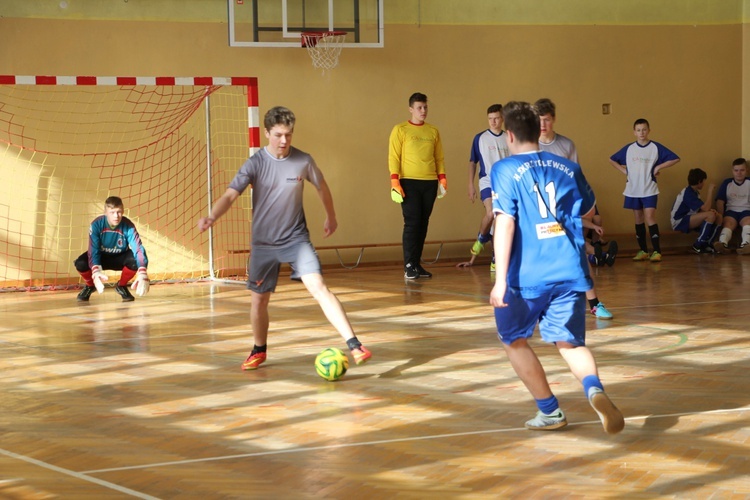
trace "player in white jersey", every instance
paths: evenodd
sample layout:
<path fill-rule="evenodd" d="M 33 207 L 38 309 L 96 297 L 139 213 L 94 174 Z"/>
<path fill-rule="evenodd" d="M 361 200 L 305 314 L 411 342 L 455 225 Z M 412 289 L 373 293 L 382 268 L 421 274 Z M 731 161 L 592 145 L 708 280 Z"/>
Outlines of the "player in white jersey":
<path fill-rule="evenodd" d="M 248 186 L 252 185 L 253 227 L 247 286 L 251 293 L 251 321 L 254 339 L 254 347 L 242 366 L 242 370 L 255 370 L 266 360 L 269 323 L 268 308 L 271 293 L 275 291 L 281 263 L 289 263 L 292 269 L 291 279 L 300 280 L 319 304 L 326 317 L 345 340 L 356 363 L 361 365 L 372 355 L 357 339 L 341 304 L 324 282 L 318 257 L 310 241 L 303 208 L 303 188 L 305 179 L 316 188 L 326 212 L 323 230 L 326 238 L 338 228 L 331 193 L 323 176 L 311 156 L 291 146 L 292 137 L 296 120 L 291 110 L 278 106 L 269 110 L 264 117 L 265 134 L 269 144 L 256 153 L 243 164 L 225 192 L 214 204 L 210 216 L 201 218 L 198 222 L 199 231 L 206 231 L 225 213 Z"/>
<path fill-rule="evenodd" d="M 716 210 L 724 216 L 722 229 L 718 241 L 714 243 L 714 248 L 721 253 L 730 253 L 729 244 L 733 232 L 737 227 L 741 227 L 741 244 L 737 250 L 737 254 L 750 254 L 750 179 L 746 178 L 747 172 L 747 161 L 743 158 L 739 158 L 733 161 L 732 168 L 733 177 L 726 179 L 721 185 L 717 193 L 716 202 Z"/>
<path fill-rule="evenodd" d="M 531 430 L 552 430 L 565 426 L 567 421 L 549 385 L 543 366 L 528 341 L 538 324 L 542 339 L 555 345 L 575 376 L 582 383 L 585 395 L 599 416 L 606 432 L 613 434 L 624 429 L 624 417 L 604 392 L 593 354 L 585 345 L 585 291 L 592 287 L 584 250 L 582 218 L 594 215 L 595 197 L 578 164 L 561 157 L 537 150 L 540 128 L 538 115 L 529 103 L 508 102 L 503 110 L 511 156 L 497 162 L 491 173 L 493 208 L 495 214 L 493 246 L 496 260 L 496 280 L 490 295 L 490 303 L 494 307 L 497 332 L 513 368 L 535 400 L 538 410 L 537 415 L 525 424 Z"/>
<path fill-rule="evenodd" d="M 577 151 L 574 142 L 568 138 L 559 134 L 554 131 L 554 126 L 556 119 L 556 105 L 549 99 L 543 98 L 536 101 L 534 105 L 540 121 L 540 128 L 539 149 L 562 157 L 578 163 Z M 595 243 L 590 252 L 597 266 L 604 263 L 613 265 L 617 254 L 618 246 L 616 242 L 611 242 L 606 253 L 602 251 L 600 243 L 598 239 L 603 232 L 601 228 L 601 217 L 595 207 L 595 212 L 590 223 L 585 224 L 585 228 L 593 231 L 592 241 Z M 588 308 L 592 314 L 601 319 L 612 319 L 613 315 L 599 299 L 592 280 L 592 287 L 586 293 Z"/>
<path fill-rule="evenodd" d="M 492 212 L 490 174 L 492 165 L 501 159 L 509 155 L 505 133 L 503 131 L 502 104 L 493 104 L 487 108 L 488 129 L 477 134 L 473 139 L 468 168 L 468 197 L 473 204 L 477 196 L 474 180 L 479 165 L 478 185 L 480 193 L 480 198 L 485 208 L 485 212 L 481 221 L 477 239 L 470 250 L 471 256 L 469 261 L 459 263 L 456 267 L 468 267 L 472 266 L 476 258 L 491 239 L 491 227 L 494 216 Z"/>
<path fill-rule="evenodd" d="M 625 146 L 610 157 L 610 164 L 628 177 L 624 193 L 624 208 L 633 210 L 635 221 L 636 236 L 640 249 L 633 259 L 635 261 L 643 261 L 660 262 L 662 258 L 660 246 L 660 237 L 658 225 L 656 221 L 656 210 L 659 191 L 656 179 L 661 171 L 672 166 L 681 160 L 678 156 L 660 143 L 649 140 L 650 124 L 645 118 L 635 120 L 633 128 L 636 141 Z M 646 225 L 647 223 L 654 253 L 649 254 L 646 241 Z"/>

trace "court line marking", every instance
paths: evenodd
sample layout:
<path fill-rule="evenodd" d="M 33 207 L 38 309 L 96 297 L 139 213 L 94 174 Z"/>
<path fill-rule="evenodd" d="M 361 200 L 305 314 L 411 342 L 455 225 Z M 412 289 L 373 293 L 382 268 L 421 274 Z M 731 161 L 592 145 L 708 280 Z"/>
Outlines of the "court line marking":
<path fill-rule="evenodd" d="M 121 467 L 83 471 L 82 474 L 93 474 L 173 466 L 188 464 L 266 456 L 326 450 L 330 450 L 404 442 L 409 442 L 467 436 L 475 435 L 503 433 L 520 431 L 527 432 L 526 427 L 515 427 L 517 428 L 494 429 L 464 432 L 379 440 L 353 443 L 347 443 L 319 446 L 290 448 L 285 450 L 275 450 L 251 453 L 229 455 L 217 457 L 209 457 L 198 459 L 191 459 Z M 741 408 L 712 410 L 701 412 L 687 412 L 670 414 L 637 416 L 625 418 L 625 421 L 645 420 L 651 418 L 666 418 L 678 416 L 689 416 L 750 411 L 750 406 Z M 568 427 L 596 424 L 601 425 L 599 420 L 569 423 Z"/>
<path fill-rule="evenodd" d="M 7 457 L 19 460 L 50 470 L 73 477 L 80 480 L 89 482 L 139 498 L 151 500 L 159 500 L 158 498 L 103 480 L 89 476 L 84 472 L 77 472 L 63 468 L 35 459 L 0 448 L 0 454 L 7 456 Z"/>

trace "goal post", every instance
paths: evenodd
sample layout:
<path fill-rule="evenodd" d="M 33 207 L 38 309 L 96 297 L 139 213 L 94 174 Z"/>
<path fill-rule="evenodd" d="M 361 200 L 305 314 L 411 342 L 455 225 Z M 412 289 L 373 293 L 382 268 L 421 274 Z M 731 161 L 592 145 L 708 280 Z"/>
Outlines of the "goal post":
<path fill-rule="evenodd" d="M 196 220 L 208 214 L 213 200 L 222 194 L 243 161 L 260 147 L 260 132 L 257 79 L 252 77 L 156 77 L 26 76 L 0 75 L 0 266 L 0 291 L 77 287 L 81 282 L 72 262 L 87 249 L 89 224 L 103 212 L 103 202 L 109 195 L 123 198 L 126 214 L 137 226 L 149 258 L 149 276 L 156 281 L 188 280 L 206 278 L 244 280 L 251 225 L 250 197 L 242 197 L 216 227 L 205 233 L 197 231 Z"/>

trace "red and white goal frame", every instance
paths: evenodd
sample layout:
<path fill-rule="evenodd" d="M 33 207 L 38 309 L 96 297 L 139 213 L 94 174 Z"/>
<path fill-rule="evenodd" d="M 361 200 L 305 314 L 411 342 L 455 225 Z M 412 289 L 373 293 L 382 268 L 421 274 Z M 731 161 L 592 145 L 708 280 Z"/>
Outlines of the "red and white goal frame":
<path fill-rule="evenodd" d="M 260 148 L 260 126 L 257 77 L 175 77 L 0 75 L 0 177 L 6 181 L 0 184 L 0 291 L 65 288 L 81 284 L 72 263 L 86 248 L 90 221 L 103 212 L 103 201 L 109 196 L 121 196 L 125 205 L 125 215 L 135 222 L 149 256 L 149 274 L 156 280 L 168 281 L 207 278 L 244 279 L 246 252 L 249 243 L 251 212 L 249 197 L 243 197 L 208 236 L 197 231 L 196 219 L 208 213 L 214 198 L 223 193 L 242 162 Z"/>

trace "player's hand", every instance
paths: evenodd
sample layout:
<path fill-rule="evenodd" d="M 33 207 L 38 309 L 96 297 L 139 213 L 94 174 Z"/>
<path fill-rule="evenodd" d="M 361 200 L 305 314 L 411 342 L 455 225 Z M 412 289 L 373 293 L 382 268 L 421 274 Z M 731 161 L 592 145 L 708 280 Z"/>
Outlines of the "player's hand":
<path fill-rule="evenodd" d="M 457 268 L 461 268 L 474 266 L 473 265 L 473 261 L 467 261 L 465 262 L 461 262 L 457 264 L 456 265 Z"/>
<path fill-rule="evenodd" d="M 491 292 L 489 301 L 492 306 L 498 308 L 503 308 L 508 306 L 508 304 L 504 302 L 504 297 L 506 292 L 507 286 L 505 283 L 496 283 L 493 288 Z"/>
<path fill-rule="evenodd" d="M 447 179 L 445 175 L 446 174 L 440 174 L 438 177 L 440 186 L 444 189 L 443 190 L 447 192 L 448 186 Z"/>
<path fill-rule="evenodd" d="M 399 178 L 391 178 L 391 197 L 394 202 L 398 203 L 402 203 L 405 197 L 405 193 L 403 189 L 400 184 Z"/>
<path fill-rule="evenodd" d="M 202 232 L 206 230 L 212 226 L 215 221 L 216 220 L 210 217 L 204 217 L 200 219 L 199 220 L 197 226 L 200 231 Z"/>
<path fill-rule="evenodd" d="M 593 226 L 593 230 L 600 236 L 602 236 L 604 235 L 604 231 L 602 227 L 594 224 Z"/>
<path fill-rule="evenodd" d="M 135 290 L 137 295 L 142 296 L 146 295 L 148 292 L 150 287 L 150 283 L 145 266 L 138 269 L 136 277 L 131 286 L 131 289 Z"/>
<path fill-rule="evenodd" d="M 324 238 L 326 238 L 333 234 L 336 231 L 337 227 L 337 223 L 336 219 L 330 219 L 326 218 L 326 220 L 324 223 Z"/>
<path fill-rule="evenodd" d="M 92 266 L 92 278 L 96 289 L 98 293 L 103 293 L 104 289 L 104 282 L 108 280 L 108 276 L 102 272 L 101 266 L 96 266 Z"/>
<path fill-rule="evenodd" d="M 473 182 L 469 187 L 468 192 L 468 196 L 471 203 L 474 203 L 477 197 L 476 195 L 476 191 L 474 187 Z"/>

